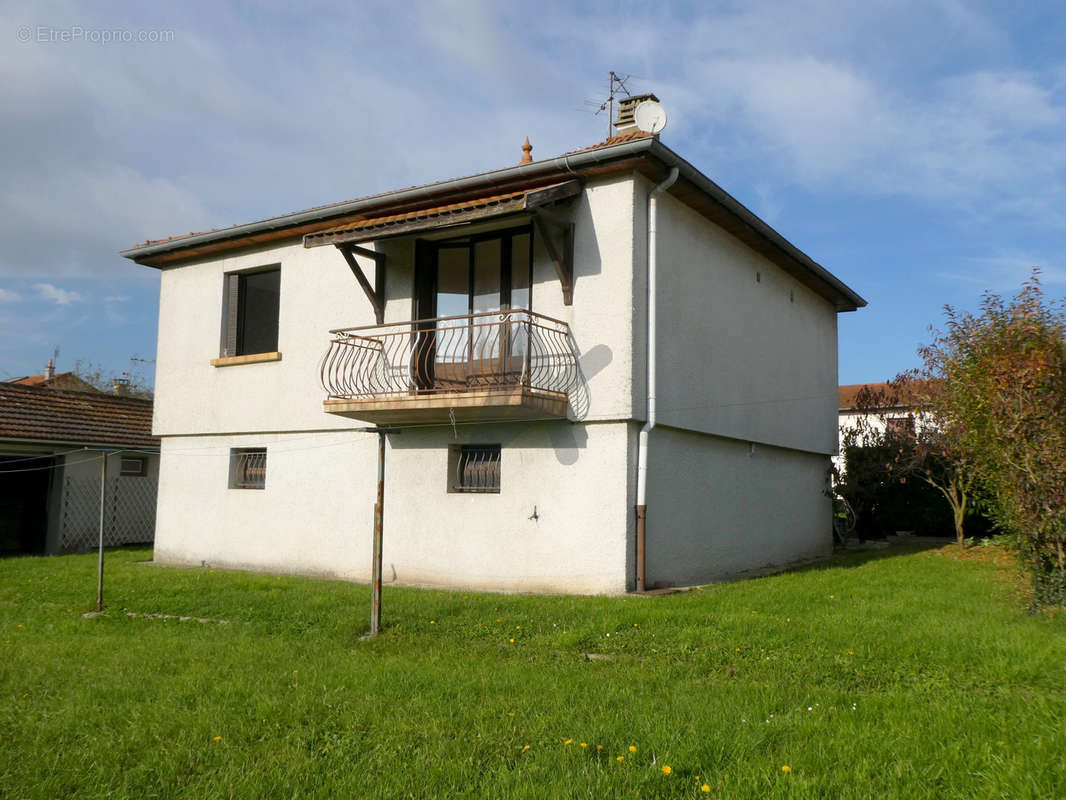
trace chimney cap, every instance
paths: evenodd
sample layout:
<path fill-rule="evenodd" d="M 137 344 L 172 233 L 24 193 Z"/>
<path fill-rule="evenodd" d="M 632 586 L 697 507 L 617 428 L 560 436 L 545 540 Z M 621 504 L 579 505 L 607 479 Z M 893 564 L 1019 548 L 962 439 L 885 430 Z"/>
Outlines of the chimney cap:
<path fill-rule="evenodd" d="M 637 95 L 631 95 L 620 100 L 616 119 L 614 122 L 615 134 L 620 135 L 639 128 L 633 118 L 634 109 L 641 103 L 647 101 L 659 102 L 659 98 L 653 92 Z"/>

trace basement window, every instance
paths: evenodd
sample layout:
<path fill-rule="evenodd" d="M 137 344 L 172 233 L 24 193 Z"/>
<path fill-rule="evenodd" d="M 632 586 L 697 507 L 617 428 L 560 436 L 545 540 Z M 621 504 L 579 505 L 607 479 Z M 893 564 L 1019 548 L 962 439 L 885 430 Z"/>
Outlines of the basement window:
<path fill-rule="evenodd" d="M 223 302 L 221 356 L 233 357 L 276 352 L 278 348 L 279 309 L 280 301 L 280 267 L 274 267 L 247 272 L 226 274 Z"/>
<path fill-rule="evenodd" d="M 499 493 L 501 484 L 501 445 L 457 445 L 449 448 L 448 493 Z"/>
<path fill-rule="evenodd" d="M 230 452 L 229 489 L 265 489 L 267 454 L 266 448 L 232 448 Z"/>

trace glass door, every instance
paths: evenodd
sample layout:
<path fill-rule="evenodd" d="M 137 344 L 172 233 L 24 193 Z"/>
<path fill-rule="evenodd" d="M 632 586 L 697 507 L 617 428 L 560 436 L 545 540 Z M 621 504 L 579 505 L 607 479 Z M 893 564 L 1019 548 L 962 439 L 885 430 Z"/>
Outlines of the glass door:
<path fill-rule="evenodd" d="M 417 320 L 426 320 L 416 338 L 414 372 L 418 389 L 434 391 L 452 391 L 516 383 L 525 372 L 522 365 L 529 346 L 529 327 L 527 317 L 502 313 L 513 308 L 529 308 L 531 301 L 532 236 L 528 226 L 461 239 L 438 242 L 421 242 L 416 261 L 415 310 Z"/>

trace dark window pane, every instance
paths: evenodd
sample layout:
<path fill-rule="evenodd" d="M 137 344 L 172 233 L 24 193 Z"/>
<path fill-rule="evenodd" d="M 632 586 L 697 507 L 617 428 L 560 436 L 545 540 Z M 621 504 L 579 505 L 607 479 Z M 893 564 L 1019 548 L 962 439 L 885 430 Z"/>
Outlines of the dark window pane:
<path fill-rule="evenodd" d="M 530 309 L 530 239 L 529 234 L 519 234 L 512 237 L 512 256 L 511 297 L 510 308 Z"/>
<path fill-rule="evenodd" d="M 280 269 L 240 275 L 237 355 L 243 355 L 278 351 L 279 304 L 280 296 Z"/>

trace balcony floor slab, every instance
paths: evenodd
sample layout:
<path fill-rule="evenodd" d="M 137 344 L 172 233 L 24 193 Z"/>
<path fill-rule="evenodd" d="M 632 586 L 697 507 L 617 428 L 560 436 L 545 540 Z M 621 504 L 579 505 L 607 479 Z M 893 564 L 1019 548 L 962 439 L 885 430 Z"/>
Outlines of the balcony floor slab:
<path fill-rule="evenodd" d="M 438 423 L 461 422 L 508 420 L 529 420 L 549 418 L 565 419 L 568 399 L 566 394 L 525 388 L 507 388 L 455 392 L 419 393 L 372 398 L 330 398 L 323 402 L 324 412 L 381 425 Z"/>

